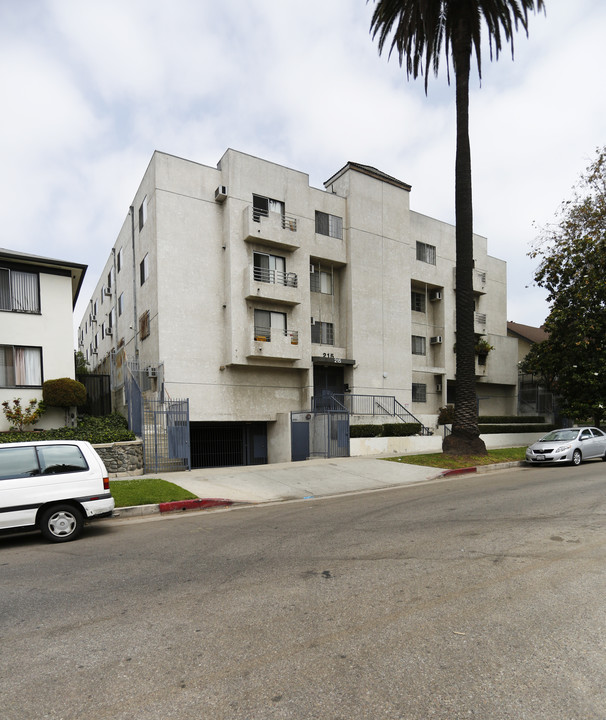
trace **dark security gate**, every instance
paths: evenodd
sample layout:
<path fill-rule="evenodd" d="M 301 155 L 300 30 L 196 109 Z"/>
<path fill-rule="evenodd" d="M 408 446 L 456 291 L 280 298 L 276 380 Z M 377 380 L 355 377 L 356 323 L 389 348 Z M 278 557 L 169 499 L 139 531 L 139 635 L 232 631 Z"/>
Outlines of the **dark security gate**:
<path fill-rule="evenodd" d="M 327 458 L 338 457 L 348 457 L 350 453 L 349 413 L 334 411 L 330 412 L 291 412 L 291 459 L 295 461 L 321 457 Z"/>
<path fill-rule="evenodd" d="M 112 410 L 111 403 L 111 396 L 110 375 L 105 375 L 82 374 L 84 375 L 77 375 L 77 380 L 85 386 L 87 394 L 85 405 L 78 408 L 79 415 L 103 416 L 111 414 Z"/>
<path fill-rule="evenodd" d="M 223 467 L 266 464 L 268 460 L 267 455 L 267 424 L 263 422 L 235 423 L 227 422 L 220 423 L 204 422 L 192 422 L 190 426 L 191 446 L 191 462 L 193 468 L 216 467 Z"/>

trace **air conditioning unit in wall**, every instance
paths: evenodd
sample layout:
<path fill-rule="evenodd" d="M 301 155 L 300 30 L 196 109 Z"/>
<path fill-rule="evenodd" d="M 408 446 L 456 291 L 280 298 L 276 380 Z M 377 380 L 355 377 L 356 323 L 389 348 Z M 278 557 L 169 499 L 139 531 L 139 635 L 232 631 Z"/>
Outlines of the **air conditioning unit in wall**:
<path fill-rule="evenodd" d="M 430 338 L 430 344 L 434 345 L 438 344 L 442 344 L 442 336 L 434 336 Z"/>
<path fill-rule="evenodd" d="M 431 290 L 429 294 L 429 300 L 433 302 L 433 301 L 437 301 L 442 300 L 442 292 L 439 290 Z"/>
<path fill-rule="evenodd" d="M 112 293 L 111 288 L 107 287 L 104 290 L 104 295 L 110 297 L 111 297 Z"/>
<path fill-rule="evenodd" d="M 96 315 L 92 314 L 90 316 L 90 321 L 91 323 L 95 322 L 95 323 L 97 322 Z"/>
<path fill-rule="evenodd" d="M 442 390 L 442 385 L 441 383 L 437 383 L 436 386 L 436 392 L 441 392 Z"/>
<path fill-rule="evenodd" d="M 147 373 L 148 377 L 152 378 L 156 378 L 158 375 L 158 368 L 154 366 L 149 366 L 147 369 Z"/>
<path fill-rule="evenodd" d="M 227 197 L 227 187 L 222 185 L 221 185 L 216 188 L 215 193 L 215 201 L 221 203 L 225 201 Z"/>
<path fill-rule="evenodd" d="M 105 329 L 105 335 L 110 336 L 112 336 L 113 332 L 113 329 L 110 327 L 109 327 Z"/>

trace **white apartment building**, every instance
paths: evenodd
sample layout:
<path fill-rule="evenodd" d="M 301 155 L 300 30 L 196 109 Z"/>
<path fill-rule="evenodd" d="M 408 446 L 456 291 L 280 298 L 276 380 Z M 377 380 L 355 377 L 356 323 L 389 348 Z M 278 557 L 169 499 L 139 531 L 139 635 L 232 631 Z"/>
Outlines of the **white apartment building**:
<path fill-rule="evenodd" d="M 68 377 L 75 380 L 73 337 L 73 311 L 86 270 L 85 265 L 0 248 L 0 403 L 20 398 L 22 407 L 27 407 L 31 399 L 42 400 L 42 385 L 47 380 Z M 65 410 L 49 407 L 35 427 L 45 429 L 62 426 L 65 422 Z M 0 412 L 0 431 L 8 430 L 10 425 Z"/>
<path fill-rule="evenodd" d="M 434 425 L 439 408 L 455 400 L 455 227 L 409 210 L 411 186 L 371 167 L 349 162 L 326 182 L 324 190 L 312 188 L 305 173 L 228 149 L 215 168 L 155 151 L 79 328 L 79 346 L 93 370 L 111 357 L 150 369 L 152 388 L 174 398 L 189 398 L 193 466 L 196 443 L 203 446 L 209 433 L 242 448 L 243 463 L 290 461 L 290 412 L 312 408 L 312 401 L 330 392 L 349 397 L 372 396 L 393 397 L 426 425 Z M 488 255 L 486 238 L 475 235 L 476 332 L 494 348 L 487 357 L 479 357 L 477 368 L 479 406 L 481 414 L 514 414 L 516 405 L 517 348 L 506 327 L 506 263 Z"/>

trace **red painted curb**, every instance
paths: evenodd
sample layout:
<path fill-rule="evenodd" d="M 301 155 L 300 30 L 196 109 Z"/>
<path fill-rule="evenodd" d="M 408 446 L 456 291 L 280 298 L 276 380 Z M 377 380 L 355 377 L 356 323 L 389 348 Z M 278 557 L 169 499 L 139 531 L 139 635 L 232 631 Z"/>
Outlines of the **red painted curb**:
<path fill-rule="evenodd" d="M 182 510 L 183 511 L 191 509 L 203 509 L 215 507 L 227 507 L 233 504 L 233 501 L 225 499 L 215 499 L 211 498 L 203 499 L 196 499 L 159 503 L 159 509 L 160 513 L 170 512 Z"/>
<path fill-rule="evenodd" d="M 471 467 L 467 468 L 464 468 L 448 470 L 441 474 L 443 477 L 447 476 L 460 474 L 473 473 L 477 472 L 477 467 Z"/>

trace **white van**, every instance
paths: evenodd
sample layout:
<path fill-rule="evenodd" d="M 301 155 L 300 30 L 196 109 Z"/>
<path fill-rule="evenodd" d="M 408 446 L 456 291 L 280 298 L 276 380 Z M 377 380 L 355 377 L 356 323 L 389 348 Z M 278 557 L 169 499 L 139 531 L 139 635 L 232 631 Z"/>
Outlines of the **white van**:
<path fill-rule="evenodd" d="M 82 441 L 42 441 L 0 444 L 0 530 L 15 529 L 39 529 L 46 538 L 53 542 L 63 542 L 76 539 L 81 533 L 85 520 L 111 516 L 114 508 L 114 500 L 110 493 L 108 473 L 103 462 L 90 443 Z"/>

